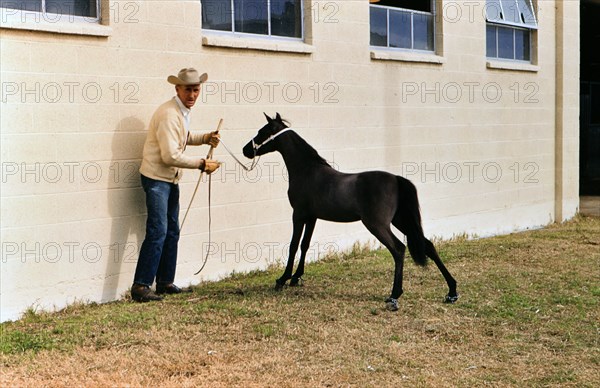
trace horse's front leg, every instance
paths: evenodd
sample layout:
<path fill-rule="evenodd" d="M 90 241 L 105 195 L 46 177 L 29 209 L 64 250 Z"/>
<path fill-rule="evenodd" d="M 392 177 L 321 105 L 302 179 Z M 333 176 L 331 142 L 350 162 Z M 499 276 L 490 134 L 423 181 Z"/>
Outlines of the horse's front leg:
<path fill-rule="evenodd" d="M 292 277 L 290 284 L 290 286 L 297 286 L 299 283 L 304 273 L 304 268 L 306 255 L 309 247 L 310 247 L 310 243 L 316 223 L 316 219 L 313 219 L 306 222 L 306 227 L 304 231 L 304 234 L 301 245 L 301 255 L 299 263 L 295 273 Z"/>
<path fill-rule="evenodd" d="M 284 287 L 285 283 L 292 277 L 293 268 L 295 255 L 296 255 L 301 236 L 304 229 L 304 222 L 302 221 L 294 214 L 293 221 L 293 233 L 292 238 L 290 244 L 288 261 L 285 270 L 283 274 L 280 278 L 276 280 L 276 284 L 275 289 L 280 290 Z"/>

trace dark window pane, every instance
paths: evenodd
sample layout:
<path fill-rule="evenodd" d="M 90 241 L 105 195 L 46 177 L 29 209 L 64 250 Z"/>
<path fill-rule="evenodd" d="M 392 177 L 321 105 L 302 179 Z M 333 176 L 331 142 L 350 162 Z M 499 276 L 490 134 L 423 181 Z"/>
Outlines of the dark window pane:
<path fill-rule="evenodd" d="M 97 17 L 96 0 L 46 0 L 46 13 L 57 14 L 92 17 Z"/>
<path fill-rule="evenodd" d="M 408 9 L 413 10 L 425 12 L 432 12 L 432 1 L 430 0 L 382 0 L 378 2 L 377 1 L 377 5 Z"/>
<path fill-rule="evenodd" d="M 515 29 L 515 59 L 530 61 L 530 30 L 525 30 Z"/>
<path fill-rule="evenodd" d="M 271 0 L 271 35 L 290 37 L 302 38 L 302 25 L 301 0 Z"/>
<path fill-rule="evenodd" d="M 514 29 L 510 28 L 501 27 L 497 27 L 498 35 L 498 57 L 508 59 L 514 59 L 514 34 L 513 36 Z"/>
<path fill-rule="evenodd" d="M 403 48 L 412 48 L 411 39 L 412 41 L 411 30 L 411 12 L 390 10 L 389 21 L 389 35 L 390 33 L 389 43 L 390 47 Z"/>
<path fill-rule="evenodd" d="M 235 24 L 235 32 L 241 32 L 267 35 L 269 31 L 268 26 L 268 15 L 267 0 L 234 0 Z"/>
<path fill-rule="evenodd" d="M 231 0 L 202 0 L 202 27 L 205 29 L 224 31 L 232 31 L 232 17 Z"/>
<path fill-rule="evenodd" d="M 42 8 L 42 0 L 0 0 L 0 8 L 5 8 L 18 10 L 25 11 L 30 11 L 41 12 Z"/>
<path fill-rule="evenodd" d="M 379 8 L 375 7 L 370 7 L 370 44 L 373 46 L 380 46 L 387 47 L 387 13 L 386 9 Z"/>
<path fill-rule="evenodd" d="M 497 44 L 496 35 L 496 27 L 492 25 L 487 25 L 486 32 L 486 56 L 491 58 L 495 58 L 498 56 L 497 51 L 496 42 Z"/>
<path fill-rule="evenodd" d="M 414 43 L 413 48 L 420 50 L 426 50 L 433 51 L 433 19 L 432 15 L 418 14 L 413 14 L 413 23 L 414 29 L 413 33 L 414 37 Z"/>

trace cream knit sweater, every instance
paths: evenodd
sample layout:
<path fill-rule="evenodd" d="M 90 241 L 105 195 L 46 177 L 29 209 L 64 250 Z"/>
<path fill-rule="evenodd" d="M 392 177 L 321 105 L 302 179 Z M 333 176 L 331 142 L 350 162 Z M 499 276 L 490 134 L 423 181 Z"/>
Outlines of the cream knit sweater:
<path fill-rule="evenodd" d="M 182 168 L 198 169 L 202 163 L 203 158 L 184 155 L 186 145 L 203 145 L 211 137 L 204 134 L 190 132 L 186 135 L 183 115 L 174 97 L 159 107 L 154 114 L 149 124 L 147 137 L 143 149 L 143 159 L 140 169 L 140 173 L 149 178 L 172 183 L 178 183 L 182 175 Z"/>

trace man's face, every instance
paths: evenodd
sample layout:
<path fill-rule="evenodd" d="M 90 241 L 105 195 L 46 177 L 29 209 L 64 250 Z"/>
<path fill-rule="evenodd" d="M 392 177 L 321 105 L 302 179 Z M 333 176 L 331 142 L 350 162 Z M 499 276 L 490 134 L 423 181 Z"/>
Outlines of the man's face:
<path fill-rule="evenodd" d="M 176 91 L 177 95 L 184 105 L 189 109 L 190 109 L 194 106 L 197 99 L 199 95 L 201 89 L 201 85 L 176 85 Z"/>

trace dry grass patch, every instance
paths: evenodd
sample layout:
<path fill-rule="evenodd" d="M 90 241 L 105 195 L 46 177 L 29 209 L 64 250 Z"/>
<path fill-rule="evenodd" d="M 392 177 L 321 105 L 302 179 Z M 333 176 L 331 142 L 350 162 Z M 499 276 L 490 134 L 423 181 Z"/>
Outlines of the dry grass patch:
<path fill-rule="evenodd" d="M 433 266 L 423 270 L 407 262 L 404 292 L 398 313 L 386 312 L 383 301 L 392 284 L 393 262 L 387 251 L 370 252 L 360 251 L 330 258 L 307 266 L 305 287 L 275 292 L 272 288 L 280 270 L 234 276 L 224 281 L 197 286 L 193 294 L 171 297 L 160 303 L 142 305 L 124 301 L 104 305 L 74 306 L 56 314 L 27 314 L 21 321 L 1 324 L 1 385 L 56 386 L 92 385 L 111 386 L 303 386 L 480 386 L 598 386 L 600 365 L 600 218 L 578 218 L 571 222 L 531 232 L 474 241 L 457 240 L 438 244 L 441 256 L 459 283 L 460 300 L 455 306 L 440 303 L 447 291 L 443 278 Z"/>

